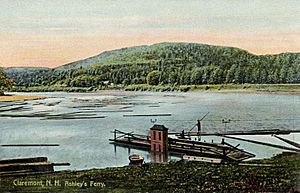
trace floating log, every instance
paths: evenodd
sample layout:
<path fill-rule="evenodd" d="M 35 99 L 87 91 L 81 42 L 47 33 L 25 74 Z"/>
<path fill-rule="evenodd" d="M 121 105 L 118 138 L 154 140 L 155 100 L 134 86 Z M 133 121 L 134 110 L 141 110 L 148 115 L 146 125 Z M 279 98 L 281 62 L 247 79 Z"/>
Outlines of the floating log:
<path fill-rule="evenodd" d="M 5 145 L 1 145 L 1 147 L 38 147 L 47 146 L 45 147 L 52 146 L 50 147 L 55 146 L 59 146 L 59 144 L 3 144 Z M 1 160 L 0 162 L 1 164 Z"/>
<path fill-rule="evenodd" d="M 106 113 L 112 113 L 127 112 L 133 112 L 133 110 L 101 110 L 87 109 L 80 109 L 84 112 L 93 113 L 99 113 L 97 112 Z"/>
<path fill-rule="evenodd" d="M 168 113 L 164 113 L 166 114 L 127 114 L 122 116 L 125 117 L 141 117 L 156 116 L 172 116 L 172 114 Z"/>
<path fill-rule="evenodd" d="M 41 120 L 61 120 L 68 119 L 66 120 L 71 119 L 93 119 L 106 118 L 106 116 L 51 116 L 47 117 Z"/>
<path fill-rule="evenodd" d="M 19 114 L 0 114 L 0 117 L 4 117 L 15 118 L 26 118 L 37 117 L 41 117 L 39 114 L 38 116 L 35 114 L 26 114 L 28 115 L 24 114 L 25 115 Z"/>
<path fill-rule="evenodd" d="M 0 160 L 0 164 L 4 164 L 17 163 L 26 163 L 41 162 L 47 162 L 48 158 L 47 160 L 47 157 L 34 157 L 32 158 L 26 158 L 12 159 Z"/>
<path fill-rule="evenodd" d="M 0 171 L 2 171 L 4 167 L 5 168 L 10 167 L 8 168 L 15 167 L 13 168 L 17 167 L 32 166 L 70 166 L 70 163 L 57 163 L 41 162 L 33 162 L 31 163 L 15 163 L 1 164 L 0 167 Z"/>
<path fill-rule="evenodd" d="M 160 105 L 151 105 L 147 107 L 154 107 L 155 108 L 160 107 Z"/>

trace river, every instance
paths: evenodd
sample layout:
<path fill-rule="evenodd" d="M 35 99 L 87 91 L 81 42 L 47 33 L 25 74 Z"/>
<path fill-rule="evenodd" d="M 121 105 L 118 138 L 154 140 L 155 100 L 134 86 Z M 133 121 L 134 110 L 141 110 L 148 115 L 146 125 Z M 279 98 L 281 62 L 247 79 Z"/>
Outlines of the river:
<path fill-rule="evenodd" d="M 17 144 L 40 143 L 59 144 L 59 147 L 0 147 L 0 159 L 6 159 L 22 157 L 45 156 L 52 162 L 71 162 L 71 167 L 57 167 L 58 170 L 65 169 L 84 169 L 110 167 L 128 165 L 128 154 L 137 153 L 143 155 L 146 162 L 151 160 L 151 155 L 147 152 L 119 147 L 115 147 L 107 140 L 114 137 L 111 132 L 115 129 L 142 134 L 148 134 L 150 127 L 154 124 L 162 124 L 169 128 L 170 132 L 176 131 L 189 130 L 196 124 L 196 120 L 201 118 L 206 114 L 208 115 L 201 121 L 203 131 L 241 130 L 264 129 L 300 129 L 300 95 L 274 94 L 217 93 L 195 92 L 179 93 L 104 91 L 97 93 L 68 93 L 62 92 L 40 93 L 9 93 L 13 94 L 46 96 L 47 99 L 21 102 L 0 103 L 0 144 Z M 234 145 L 240 144 L 240 148 L 255 154 L 257 158 L 269 157 L 282 152 L 282 150 L 229 139 L 224 140 Z M 271 136 L 240 136 L 242 137 L 291 147 Z M 299 133 L 281 137 L 300 143 Z M 202 140 L 220 142 L 222 138 L 214 137 L 203 137 Z M 132 115 L 144 115 L 146 114 L 160 114 L 166 116 L 129 116 Z M 223 119 L 228 121 L 227 125 L 223 123 Z M 173 156 L 168 159 L 179 159 Z"/>

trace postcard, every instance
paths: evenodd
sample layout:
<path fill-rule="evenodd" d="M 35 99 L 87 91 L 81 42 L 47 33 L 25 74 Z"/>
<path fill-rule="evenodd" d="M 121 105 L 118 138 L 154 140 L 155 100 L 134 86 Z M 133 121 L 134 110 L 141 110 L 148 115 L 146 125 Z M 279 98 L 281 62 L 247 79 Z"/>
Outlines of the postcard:
<path fill-rule="evenodd" d="M 75 0 L 52 1 L 44 0 L 1 0 L 0 15 L 0 192 L 66 192 L 167 193 L 226 192 L 300 192 L 300 3 L 296 1 L 246 0 L 242 1 L 166 0 L 129 0 Z"/>

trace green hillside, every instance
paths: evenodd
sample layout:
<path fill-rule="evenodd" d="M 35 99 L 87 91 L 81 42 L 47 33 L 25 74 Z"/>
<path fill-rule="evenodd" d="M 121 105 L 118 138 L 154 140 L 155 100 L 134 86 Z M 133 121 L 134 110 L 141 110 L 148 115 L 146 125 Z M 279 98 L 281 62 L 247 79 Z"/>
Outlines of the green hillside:
<path fill-rule="evenodd" d="M 26 67 L 8 67 L 10 68 L 5 68 L 4 71 L 7 76 L 14 81 L 17 86 L 37 86 L 42 85 L 46 82 L 43 82 L 43 76 L 45 76 L 51 70 L 50 68 Z"/>
<path fill-rule="evenodd" d="M 172 85 L 211 84 L 235 83 L 239 84 L 244 83 L 274 84 L 283 83 L 300 83 L 300 53 L 286 53 L 275 55 L 254 55 L 246 51 L 237 48 L 191 43 L 161 43 L 148 46 L 140 46 L 109 51 L 96 56 L 72 63 L 53 69 L 39 77 L 36 77 L 34 83 L 46 85 L 56 85 L 71 87 L 99 87 L 106 81 L 116 84 L 130 85 L 131 84 Z"/>

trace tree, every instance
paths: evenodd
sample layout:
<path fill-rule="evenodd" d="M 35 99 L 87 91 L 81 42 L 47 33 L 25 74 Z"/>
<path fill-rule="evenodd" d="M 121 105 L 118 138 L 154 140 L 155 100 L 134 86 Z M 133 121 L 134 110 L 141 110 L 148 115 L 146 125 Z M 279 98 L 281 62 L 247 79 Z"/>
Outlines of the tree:
<path fill-rule="evenodd" d="M 180 84 L 183 85 L 190 85 L 191 81 L 190 83 L 190 79 L 191 75 L 189 74 L 191 74 L 190 71 L 183 71 L 185 72 L 181 73 L 180 80 Z"/>
<path fill-rule="evenodd" d="M 11 80 L 7 79 L 7 78 L 3 70 L 2 69 L 1 67 L 0 70 L 0 96 L 3 95 L 4 95 L 4 91 L 11 87 L 13 83 Z"/>
<path fill-rule="evenodd" d="M 195 68 L 192 70 L 191 79 L 191 83 L 194 84 L 201 84 L 202 82 L 202 77 L 203 73 L 201 69 L 199 68 Z"/>
<path fill-rule="evenodd" d="M 235 70 L 235 66 L 233 64 L 227 72 L 226 77 L 226 78 L 225 82 L 228 83 L 233 83 L 234 81 Z"/>
<path fill-rule="evenodd" d="M 168 83 L 171 84 L 178 84 L 177 80 L 178 76 L 177 78 L 177 73 L 176 73 L 172 71 L 170 71 L 168 77 Z"/>
<path fill-rule="evenodd" d="M 117 84 L 142 84 L 147 83 L 151 85 L 164 85 L 169 84 L 178 85 L 201 84 L 248 83 L 300 83 L 300 53 L 290 53 L 275 55 L 264 55 L 256 56 L 244 51 L 237 49 L 196 44 L 176 43 L 164 43 L 147 47 L 126 49 L 105 54 L 105 60 L 97 59 L 94 64 L 90 63 L 95 59 L 84 60 L 79 62 L 80 68 L 71 65 L 66 68 L 60 69 L 34 69 L 14 70 L 6 71 L 7 76 L 14 80 L 17 86 L 24 86 L 26 87 L 43 85 L 48 86 L 55 84 L 65 86 L 79 86 L 83 87 L 98 86 L 101 82 L 106 81 Z"/>
<path fill-rule="evenodd" d="M 236 83 L 243 83 L 243 76 L 241 71 L 241 67 L 240 66 L 236 68 L 234 74 L 234 79 Z"/>
<path fill-rule="evenodd" d="M 149 73 L 146 78 L 147 84 L 152 85 L 158 85 L 159 83 L 160 72 L 156 71 L 153 71 Z"/>

